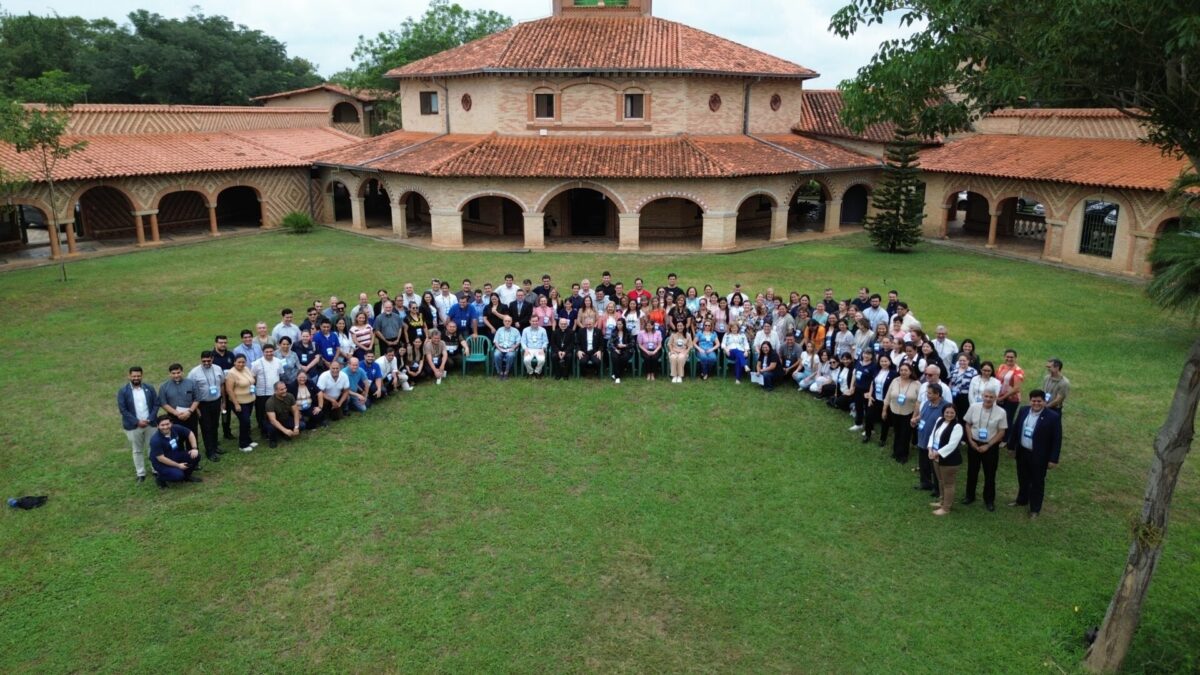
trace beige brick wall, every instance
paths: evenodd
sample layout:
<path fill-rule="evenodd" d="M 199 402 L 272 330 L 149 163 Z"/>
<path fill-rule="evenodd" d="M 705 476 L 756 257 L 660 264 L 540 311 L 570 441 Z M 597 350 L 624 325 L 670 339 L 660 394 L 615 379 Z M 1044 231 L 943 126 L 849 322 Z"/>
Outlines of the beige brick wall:
<path fill-rule="evenodd" d="M 787 81 L 762 81 L 751 86 L 750 103 L 750 131 L 755 134 L 789 134 L 792 128 L 802 117 L 803 104 L 802 83 Z M 774 112 L 769 105 L 774 95 L 780 96 L 780 109 Z"/>

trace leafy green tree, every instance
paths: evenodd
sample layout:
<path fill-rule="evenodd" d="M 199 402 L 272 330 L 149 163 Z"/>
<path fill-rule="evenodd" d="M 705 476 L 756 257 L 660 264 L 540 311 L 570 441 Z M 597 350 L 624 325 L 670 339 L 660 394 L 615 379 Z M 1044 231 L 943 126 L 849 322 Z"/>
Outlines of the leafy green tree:
<path fill-rule="evenodd" d="M 894 20 L 913 31 L 909 37 L 885 42 L 852 81 L 842 83 L 845 122 L 859 130 L 869 122 L 916 118 L 919 136 L 965 130 L 977 116 L 997 107 L 1084 100 L 1118 109 L 1146 125 L 1146 140 L 1168 153 L 1189 158 L 1192 177 L 1200 163 L 1200 92 L 1196 70 L 1200 62 L 1200 15 L 1193 0 L 910 0 L 852 0 L 832 16 L 831 30 L 846 38 L 862 27 Z M 1180 469 L 1190 449 L 1200 397 L 1200 342 L 1198 338 L 1191 347 L 1166 420 L 1155 440 L 1154 458 L 1123 574 L 1084 665 L 1102 673 L 1118 670 L 1128 652 L 1164 541 L 1172 497 Z M 1198 286 L 1195 255 L 1200 249 L 1194 245 L 1176 255 L 1160 245 L 1154 255 L 1159 297 L 1169 307 L 1185 307 L 1196 297 L 1168 290 Z"/>
<path fill-rule="evenodd" d="M 49 71 L 76 73 L 78 65 L 92 53 L 92 44 L 98 31 L 116 25 L 106 21 L 90 22 L 79 17 L 39 16 L 33 14 L 17 15 L 2 13 L 0 17 L 0 94 L 13 96 L 12 83 L 24 79 L 34 79 Z"/>
<path fill-rule="evenodd" d="M 360 37 L 352 56 L 357 65 L 352 69 L 338 73 L 331 79 L 352 88 L 375 89 L 393 89 L 395 84 L 383 77 L 390 70 L 509 28 L 513 25 L 511 18 L 492 10 L 468 10 L 448 0 L 432 0 L 424 15 L 418 19 L 407 17 L 398 29 L 380 32 L 374 38 Z"/>
<path fill-rule="evenodd" d="M 84 93 L 84 87 L 71 82 L 66 74 L 59 71 L 52 71 L 40 78 L 20 81 L 16 87 L 24 100 L 44 102 L 43 106 L 24 106 L 12 101 L 0 103 L 0 139 L 14 146 L 18 153 L 32 153 L 38 165 L 38 174 L 29 179 L 47 183 L 50 212 L 49 232 L 52 256 L 60 256 L 60 237 L 57 219 L 58 210 L 54 177 L 54 171 L 59 161 L 86 148 L 86 142 L 65 143 L 64 138 L 69 120 L 69 110 Z M 68 250 L 74 251 L 74 230 L 68 227 Z"/>
<path fill-rule="evenodd" d="M 883 181 L 872 197 L 876 213 L 867 219 L 864 226 L 872 242 L 879 248 L 893 253 L 914 248 L 922 239 L 921 227 L 924 216 L 924 192 L 922 183 L 919 178 L 920 169 L 917 154 L 920 148 L 920 141 L 914 134 L 911 122 L 897 125 L 892 142 L 887 145 Z"/>

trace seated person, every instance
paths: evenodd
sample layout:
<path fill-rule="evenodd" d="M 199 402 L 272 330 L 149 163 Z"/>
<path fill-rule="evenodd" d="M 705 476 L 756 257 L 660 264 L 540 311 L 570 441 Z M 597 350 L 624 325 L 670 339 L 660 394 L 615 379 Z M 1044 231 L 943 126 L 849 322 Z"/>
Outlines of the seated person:
<path fill-rule="evenodd" d="M 513 325 L 513 318 L 506 314 L 503 318 L 503 324 L 496 332 L 494 340 L 494 365 L 501 379 L 507 379 L 514 366 L 517 351 L 520 345 L 520 333 Z"/>
<path fill-rule="evenodd" d="M 401 356 L 398 356 L 397 349 L 392 347 L 386 347 L 384 357 L 377 362 L 385 389 L 389 394 L 398 388 L 404 391 L 411 391 L 412 387 L 409 383 L 402 356 L 405 350 L 402 346 L 399 350 Z"/>
<path fill-rule="evenodd" d="M 423 347 L 425 341 L 421 338 L 416 338 L 409 347 L 404 362 L 404 372 L 411 386 L 413 385 L 425 376 L 426 372 Z"/>
<path fill-rule="evenodd" d="M 550 351 L 553 362 L 553 372 L 556 379 L 567 379 L 570 374 L 570 370 L 575 348 L 575 334 L 570 325 L 571 321 L 566 317 L 559 317 L 550 339 Z"/>
<path fill-rule="evenodd" d="M 295 398 L 289 391 L 286 382 L 279 381 L 275 385 L 275 390 L 266 405 L 269 445 L 272 448 L 276 447 L 279 439 L 288 439 L 297 438 L 304 426 L 300 410 Z"/>
<path fill-rule="evenodd" d="M 440 385 L 449 372 L 449 365 L 447 345 L 441 338 L 441 332 L 437 329 L 429 331 L 429 338 L 423 346 L 423 353 L 427 370 L 430 376 L 435 378 L 436 384 Z"/>
<path fill-rule="evenodd" d="M 469 332 L 460 331 L 455 323 L 447 323 L 445 334 L 441 337 L 446 346 L 446 357 L 447 361 L 446 370 L 450 371 L 456 368 L 461 368 L 462 360 L 471 353 L 467 340 L 470 335 Z"/>
<path fill-rule="evenodd" d="M 288 386 L 288 390 L 297 403 L 303 424 L 303 428 L 312 429 L 320 426 L 323 419 L 322 410 L 317 404 L 319 391 L 314 379 L 310 380 L 306 372 L 301 371 L 298 375 L 296 381 Z"/>
<path fill-rule="evenodd" d="M 165 488 L 169 482 L 202 482 L 200 478 L 191 475 L 199 465 L 199 453 L 195 434 L 185 427 L 173 424 L 168 416 L 159 416 L 157 423 L 157 432 L 152 435 L 149 452 L 151 464 L 155 474 L 155 480 L 160 488 Z"/>
<path fill-rule="evenodd" d="M 593 319 L 590 315 L 586 315 L 580 319 L 582 326 L 577 329 L 575 339 L 576 357 L 582 377 L 586 368 L 595 367 L 598 376 L 602 374 L 604 352 L 607 346 L 601 330 L 593 326 Z"/>
<path fill-rule="evenodd" d="M 368 381 L 368 397 L 375 400 L 381 399 L 387 395 L 388 391 L 383 382 L 383 376 L 381 367 L 377 361 L 373 352 L 367 352 L 365 355 L 365 361 L 362 365 L 362 368 L 366 374 Z"/>
<path fill-rule="evenodd" d="M 348 381 L 349 403 L 350 407 L 349 412 L 356 410 L 361 413 L 365 413 L 370 403 L 368 392 L 369 381 L 367 374 L 356 357 L 350 357 L 345 374 Z"/>
<path fill-rule="evenodd" d="M 343 373 L 339 362 L 335 360 L 329 362 L 329 369 L 320 375 L 317 382 L 318 396 L 317 406 L 328 415 L 322 420 L 322 426 L 327 426 L 330 419 L 336 421 L 341 420 L 349 398 L 349 381 L 345 373 Z"/>
<path fill-rule="evenodd" d="M 541 377 L 547 361 L 546 350 L 549 344 L 549 339 L 543 326 L 539 322 L 534 321 L 522 331 L 521 344 L 526 372 L 532 376 Z"/>

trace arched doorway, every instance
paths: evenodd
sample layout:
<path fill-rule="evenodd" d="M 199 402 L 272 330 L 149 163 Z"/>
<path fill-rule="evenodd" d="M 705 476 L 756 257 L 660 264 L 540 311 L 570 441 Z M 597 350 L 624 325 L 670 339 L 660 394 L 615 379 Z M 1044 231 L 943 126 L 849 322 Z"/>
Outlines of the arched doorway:
<path fill-rule="evenodd" d="M 986 241 L 990 225 L 990 204 L 987 198 L 980 194 L 969 190 L 951 192 L 947 201 L 948 212 L 948 220 L 946 226 L 946 237 L 951 238 L 963 237 L 970 238 L 977 238 L 981 237 Z"/>
<path fill-rule="evenodd" d="M 774 198 L 765 194 L 757 194 L 747 198 L 738 206 L 735 240 L 735 245 L 741 245 L 745 243 L 758 243 L 770 241 L 773 212 L 776 203 Z"/>
<path fill-rule="evenodd" d="M 110 186 L 97 186 L 88 190 L 81 195 L 75 207 L 76 221 L 76 233 L 82 236 L 99 240 L 108 240 L 135 236 L 136 217 L 132 215 L 135 209 L 131 200 L 122 191 Z"/>
<path fill-rule="evenodd" d="M 510 246 L 521 247 L 524 243 L 524 209 L 513 200 L 503 196 L 487 195 L 472 199 L 465 204 L 462 211 L 462 222 L 464 247 L 473 243 L 491 246 Z"/>
<path fill-rule="evenodd" d="M 16 204 L 0 204 L 0 251 L 16 250 L 27 247 L 49 247 L 50 239 L 49 227 L 50 219 L 45 211 L 32 205 L 16 203 Z"/>
<path fill-rule="evenodd" d="M 669 197 L 655 200 L 644 205 L 639 213 L 639 250 L 655 250 L 700 249 L 702 242 L 704 209 L 697 203 L 685 198 Z"/>
<path fill-rule="evenodd" d="M 546 204 L 545 212 L 546 237 L 599 238 L 615 238 L 618 226 L 618 209 L 613 200 L 600 191 L 589 188 L 573 188 L 557 195 Z"/>
<path fill-rule="evenodd" d="M 1035 198 L 1026 196 L 1004 198 L 998 204 L 996 246 L 1023 249 L 1032 254 L 1040 255 L 1044 247 L 1047 234 L 1046 207 Z"/>
<path fill-rule="evenodd" d="M 236 186 L 227 188 L 219 193 L 217 200 L 217 218 L 219 227 L 249 227 L 256 228 L 262 226 L 262 206 L 257 191 L 253 188 L 246 186 Z"/>
<path fill-rule="evenodd" d="M 843 225 L 860 225 L 865 221 L 868 211 L 870 192 L 868 187 L 860 183 L 849 188 L 843 195 L 839 222 Z"/>
<path fill-rule="evenodd" d="M 430 207 L 426 199 L 420 194 L 416 192 L 407 192 L 399 198 L 404 209 L 406 230 L 408 238 L 421 237 L 431 237 L 432 233 Z"/>
<path fill-rule="evenodd" d="M 1182 231 L 1182 223 L 1180 217 L 1174 217 L 1162 221 L 1156 229 L 1156 234 L 1160 236 L 1173 233 L 1177 233 Z"/>
<path fill-rule="evenodd" d="M 789 234 L 801 234 L 807 232 L 819 232 L 824 230 L 829 198 L 829 191 L 820 181 L 812 180 L 800 185 L 789 200 L 788 226 Z"/>
<path fill-rule="evenodd" d="M 326 189 L 326 193 L 332 205 L 332 213 L 328 215 L 332 217 L 334 223 L 339 223 L 344 222 L 348 224 L 352 222 L 352 217 L 351 194 L 346 185 L 339 181 L 334 180 L 330 182 Z"/>
<path fill-rule="evenodd" d="M 209 222 L 207 202 L 203 194 L 195 191 L 181 191 L 170 193 L 162 197 L 157 205 L 159 229 L 164 234 L 169 232 L 178 234 L 184 231 L 200 232 L 209 230 Z"/>
<path fill-rule="evenodd" d="M 363 199 L 364 223 L 366 228 L 378 227 L 391 228 L 391 207 L 389 195 L 378 179 L 370 179 L 364 183 L 360 190 L 360 195 Z"/>

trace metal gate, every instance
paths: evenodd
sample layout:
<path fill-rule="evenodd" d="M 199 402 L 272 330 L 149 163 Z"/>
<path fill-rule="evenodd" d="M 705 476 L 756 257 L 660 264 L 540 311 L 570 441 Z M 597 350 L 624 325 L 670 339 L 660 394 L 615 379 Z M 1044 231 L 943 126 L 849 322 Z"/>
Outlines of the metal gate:
<path fill-rule="evenodd" d="M 1108 258 L 1112 258 L 1119 215 L 1119 206 L 1113 203 L 1098 201 L 1088 201 L 1085 205 L 1081 240 L 1079 252 L 1083 254 Z"/>

